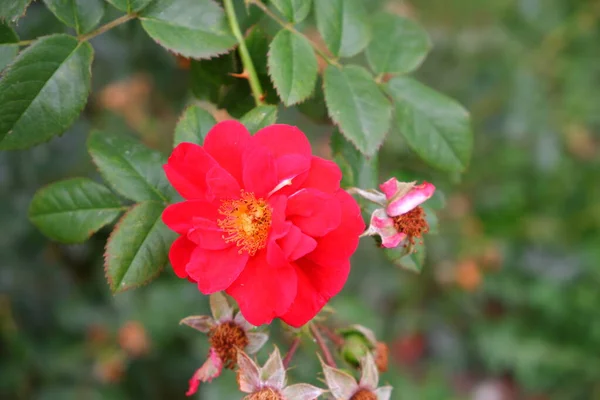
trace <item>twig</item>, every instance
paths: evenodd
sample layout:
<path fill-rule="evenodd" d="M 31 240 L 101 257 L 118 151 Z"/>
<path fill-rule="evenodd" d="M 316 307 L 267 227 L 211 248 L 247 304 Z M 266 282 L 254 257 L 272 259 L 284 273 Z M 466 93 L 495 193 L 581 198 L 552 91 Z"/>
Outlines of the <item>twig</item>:
<path fill-rule="evenodd" d="M 300 337 L 296 337 L 293 341 L 283 361 L 283 365 L 285 369 L 287 369 L 293 357 L 301 342 L 301 341 Z"/>
<path fill-rule="evenodd" d="M 325 361 L 330 367 L 336 368 L 337 366 L 335 361 L 331 353 L 319 331 L 315 324 L 311 324 L 310 327 L 311 332 L 325 359 Z"/>
<path fill-rule="evenodd" d="M 225 9 L 231 29 L 238 42 L 240 56 L 244 67 L 244 71 L 248 76 L 247 78 L 249 82 L 256 105 L 258 106 L 263 104 L 263 91 L 255 69 L 251 57 L 240 29 L 233 5 L 232 0 L 224 0 Z"/>
<path fill-rule="evenodd" d="M 133 19 L 137 18 L 137 14 L 128 14 L 120 17 L 106 24 L 87 34 L 78 37 L 80 42 L 87 41 L 115 27 Z"/>
<path fill-rule="evenodd" d="M 247 4 L 252 4 L 258 7 L 268 16 L 280 25 L 285 29 L 295 34 L 303 37 L 310 43 L 313 48 L 328 64 L 333 65 L 339 68 L 342 65 L 337 61 L 330 57 L 318 47 L 316 43 L 309 39 L 303 34 L 296 29 L 293 25 L 282 20 L 276 15 L 264 4 L 259 0 L 246 0 Z"/>

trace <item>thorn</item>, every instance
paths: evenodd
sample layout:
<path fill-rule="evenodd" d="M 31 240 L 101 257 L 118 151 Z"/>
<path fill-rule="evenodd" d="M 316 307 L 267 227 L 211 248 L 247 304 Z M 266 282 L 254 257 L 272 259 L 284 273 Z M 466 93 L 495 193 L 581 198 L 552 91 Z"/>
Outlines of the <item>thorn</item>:
<path fill-rule="evenodd" d="M 249 79 L 249 76 L 247 71 L 245 69 L 243 72 L 238 74 L 239 73 L 229 73 L 230 76 L 237 78 L 245 79 Z"/>

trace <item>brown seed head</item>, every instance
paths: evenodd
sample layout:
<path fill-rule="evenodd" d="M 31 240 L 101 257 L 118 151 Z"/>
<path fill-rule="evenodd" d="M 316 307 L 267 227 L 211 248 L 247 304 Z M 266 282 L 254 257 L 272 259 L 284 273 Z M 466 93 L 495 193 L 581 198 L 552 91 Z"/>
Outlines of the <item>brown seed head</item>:
<path fill-rule="evenodd" d="M 284 399 L 281 394 L 277 391 L 271 388 L 264 388 L 259 391 L 251 394 L 245 397 L 244 400 L 284 400 Z"/>
<path fill-rule="evenodd" d="M 211 329 L 209 333 L 209 341 L 212 347 L 217 353 L 226 368 L 233 369 L 236 364 L 238 348 L 242 350 L 248 345 L 249 341 L 245 331 L 238 325 L 232 321 L 228 321 L 217 326 Z"/>
<path fill-rule="evenodd" d="M 349 399 L 352 400 L 377 400 L 377 396 L 371 391 L 367 389 L 363 388 L 361 388 Z"/>
<path fill-rule="evenodd" d="M 425 218 L 425 212 L 422 207 L 417 207 L 412 210 L 404 214 L 394 217 L 393 216 L 394 226 L 398 232 L 406 233 L 407 238 L 411 245 L 415 245 L 415 238 L 421 238 L 423 234 L 429 232 L 429 226 Z"/>

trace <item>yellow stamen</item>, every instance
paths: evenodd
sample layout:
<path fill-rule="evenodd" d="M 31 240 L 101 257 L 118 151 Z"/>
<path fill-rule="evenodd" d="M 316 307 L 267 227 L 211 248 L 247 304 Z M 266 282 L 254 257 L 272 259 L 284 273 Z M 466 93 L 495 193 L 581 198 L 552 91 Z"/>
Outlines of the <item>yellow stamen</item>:
<path fill-rule="evenodd" d="M 230 200 L 223 200 L 218 212 L 225 217 L 217 222 L 218 226 L 227 234 L 222 237 L 228 243 L 233 242 L 240 248 L 239 252 L 247 251 L 252 256 L 260 249 L 265 248 L 271 223 L 271 216 L 272 212 L 267 202 L 263 198 L 256 199 L 253 193 L 246 192 L 242 190 L 240 199 Z"/>

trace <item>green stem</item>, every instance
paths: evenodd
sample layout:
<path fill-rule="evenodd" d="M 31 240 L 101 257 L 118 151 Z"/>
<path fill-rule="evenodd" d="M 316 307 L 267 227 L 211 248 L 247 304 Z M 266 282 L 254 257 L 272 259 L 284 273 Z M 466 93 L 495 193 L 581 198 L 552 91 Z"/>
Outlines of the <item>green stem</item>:
<path fill-rule="evenodd" d="M 303 37 L 310 43 L 314 50 L 314 51 L 318 53 L 320 57 L 324 59 L 328 64 L 333 65 L 339 68 L 341 65 L 338 61 L 330 57 L 318 47 L 316 43 L 309 39 L 299 31 L 291 24 L 286 22 L 281 19 L 274 13 L 264 4 L 259 0 L 246 0 L 248 4 L 252 4 L 258 7 L 268 16 L 276 22 L 283 28 L 295 34 Z"/>
<path fill-rule="evenodd" d="M 23 41 L 19 41 L 18 44 L 20 46 L 27 46 L 31 44 L 35 40 L 21 40 Z"/>
<path fill-rule="evenodd" d="M 240 55 L 245 72 L 247 73 L 250 86 L 256 105 L 259 106 L 263 104 L 263 92 L 260 83 L 244 38 L 240 29 L 233 5 L 232 0 L 224 0 L 225 9 L 231 29 L 238 42 Z"/>
<path fill-rule="evenodd" d="M 111 29 L 128 21 L 137 17 L 137 15 L 133 14 L 128 14 L 120 17 L 106 24 L 87 34 L 79 36 L 78 38 L 80 42 L 87 41 Z"/>

